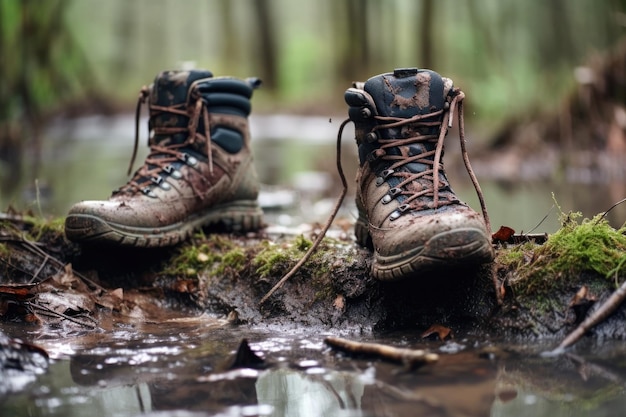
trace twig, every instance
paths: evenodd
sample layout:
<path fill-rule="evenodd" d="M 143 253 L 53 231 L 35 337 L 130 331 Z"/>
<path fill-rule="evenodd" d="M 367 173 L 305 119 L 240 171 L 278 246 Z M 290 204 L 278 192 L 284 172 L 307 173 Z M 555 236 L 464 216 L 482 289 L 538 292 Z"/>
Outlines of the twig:
<path fill-rule="evenodd" d="M 37 245 L 30 241 L 22 237 L 19 241 L 25 248 L 36 254 L 37 254 L 45 259 L 52 261 L 62 268 L 66 266 L 62 261 L 42 250 Z M 102 291 L 106 291 L 104 288 L 82 274 L 78 272 L 73 270 L 73 274 L 78 277 L 82 280 L 89 286 L 93 289 L 96 289 Z"/>
<path fill-rule="evenodd" d="M 626 198 L 624 198 L 613 205 L 607 210 L 602 214 L 602 216 L 597 219 L 595 224 L 598 224 L 600 220 L 604 219 L 611 210 L 617 206 L 625 202 L 626 202 Z"/>
<path fill-rule="evenodd" d="M 40 310 L 44 311 L 52 316 L 61 318 L 83 326 L 88 327 L 92 329 L 97 329 L 97 321 L 89 316 L 82 315 L 81 317 L 88 319 L 95 324 L 87 323 L 88 322 L 78 320 L 72 317 L 56 311 L 48 307 L 38 304 L 30 302 L 26 302 L 27 305 Z"/>
<path fill-rule="evenodd" d="M 4 212 L 0 212 L 0 220 L 7 220 L 5 221 L 24 223 L 33 224 L 35 223 L 35 219 L 31 216 L 25 216 L 27 215 L 8 213 Z"/>
<path fill-rule="evenodd" d="M 494 261 L 491 265 L 490 271 L 495 293 L 497 306 L 503 306 L 503 300 L 502 287 L 505 283 L 500 283 L 498 276 L 498 269 L 497 265 Z"/>
<path fill-rule="evenodd" d="M 49 258 L 49 254 L 48 256 L 47 253 L 36 272 L 33 275 L 29 281 L 29 283 L 33 283 L 37 278 L 39 274 L 43 269 L 47 262 Z"/>
<path fill-rule="evenodd" d="M 346 119 L 340 126 L 337 138 L 336 160 L 337 168 L 343 187 L 341 194 L 337 200 L 334 208 L 321 231 L 316 238 L 313 244 L 301 259 L 292 268 L 289 272 L 285 275 L 270 289 L 260 301 L 258 305 L 263 305 L 282 285 L 298 271 L 302 265 L 308 261 L 322 241 L 331 225 L 340 207 L 347 192 L 347 182 L 341 164 L 341 138 L 344 127 L 351 119 Z"/>
<path fill-rule="evenodd" d="M 626 298 L 626 281 L 624 281 L 620 287 L 615 291 L 611 295 L 603 304 L 588 317 L 573 331 L 568 335 L 552 353 L 556 354 L 561 353 L 567 348 L 574 344 L 586 333 L 592 328 L 603 321 L 619 307 Z"/>
<path fill-rule="evenodd" d="M 356 342 L 341 338 L 330 336 L 324 339 L 324 342 L 331 347 L 352 354 L 358 354 L 369 355 L 407 365 L 411 368 L 438 361 L 439 355 L 420 349 L 397 348 L 392 346 L 375 343 Z"/>
<path fill-rule="evenodd" d="M 530 236 L 530 234 L 538 228 L 548 217 L 552 211 L 555 207 L 554 203 L 552 206 L 540 221 L 538 224 L 526 233 L 525 232 L 524 236 Z"/>

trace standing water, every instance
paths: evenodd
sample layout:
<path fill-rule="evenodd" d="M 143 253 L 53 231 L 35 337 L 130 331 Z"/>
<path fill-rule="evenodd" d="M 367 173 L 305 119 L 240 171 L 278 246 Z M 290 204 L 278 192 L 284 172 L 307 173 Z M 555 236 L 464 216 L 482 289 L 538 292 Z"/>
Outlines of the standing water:
<path fill-rule="evenodd" d="M 415 328 L 386 334 L 357 334 L 341 328 L 287 328 L 233 326 L 212 316 L 186 317 L 182 315 L 157 322 L 128 319 L 105 323 L 93 331 L 33 328 L 23 325 L 0 324 L 1 332 L 43 347 L 50 357 L 49 367 L 42 373 L 13 369 L 0 380 L 0 416 L 352 416 L 609 416 L 626 414 L 626 342 L 584 340 L 559 357 L 541 355 L 559 343 L 555 339 L 527 344 L 485 339 L 475 335 L 456 335 L 446 341 L 423 339 Z M 2 190 L 1 203 L 61 217 L 76 200 L 105 198 L 124 181 L 132 144 L 132 120 L 91 118 L 52 128 L 39 171 L 13 190 Z M 256 118 L 252 124 L 257 168 L 264 183 L 268 185 L 262 197 L 270 221 L 291 227 L 302 221 L 323 220 L 329 211 L 328 199 L 333 200 L 339 191 L 334 170 L 334 141 L 338 121 L 314 118 L 290 119 Z M 505 184 L 481 179 L 494 228 L 505 224 L 519 231 L 552 232 L 558 227 L 558 210 L 553 207 L 556 201 L 564 211 L 582 211 L 587 218 L 610 207 L 616 200 L 610 186 L 535 183 Z M 414 369 L 370 357 L 351 357 L 324 344 L 325 337 L 340 335 L 351 340 L 376 342 L 403 348 L 425 349 L 439 354 L 438 362 Z M 232 367 L 236 351 L 245 339 L 261 361 Z M 349 178 L 353 178 L 355 154 L 351 131 L 344 136 L 344 167 Z M 459 195 L 477 209 L 472 188 L 466 179 L 450 178 Z M 618 227 L 625 217 L 623 212 L 612 220 Z"/>

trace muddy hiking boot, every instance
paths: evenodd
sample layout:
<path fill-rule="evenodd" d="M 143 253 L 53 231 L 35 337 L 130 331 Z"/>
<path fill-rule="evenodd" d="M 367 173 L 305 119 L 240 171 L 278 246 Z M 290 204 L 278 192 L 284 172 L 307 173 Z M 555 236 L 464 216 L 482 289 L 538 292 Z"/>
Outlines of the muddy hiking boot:
<path fill-rule="evenodd" d="M 364 83 L 356 83 L 345 92 L 345 100 L 349 106 L 349 120 L 354 123 L 360 164 L 357 175 L 356 205 L 359 213 L 355 228 L 358 243 L 374 249 L 372 275 L 379 280 L 398 280 L 439 267 L 460 264 L 475 264 L 490 262 L 494 256 L 485 206 L 482 216 L 460 201 L 451 188 L 443 167 L 443 141 L 456 108 L 462 125 L 462 91 L 454 88 L 451 80 L 429 70 L 409 68 L 375 76 Z M 464 160 L 482 203 L 485 203 L 466 156 L 463 137 L 461 137 Z"/>
<path fill-rule="evenodd" d="M 150 152 L 143 165 L 133 175 L 129 181 L 104 201 L 82 201 L 71 208 L 65 222 L 66 236 L 73 241 L 148 247 L 159 247 L 173 245 L 188 238 L 193 231 L 205 226 L 215 226 L 227 231 L 250 231 L 262 228 L 262 212 L 257 202 L 259 186 L 251 152 L 248 119 L 251 109 L 250 99 L 254 89 L 261 83 L 257 78 L 241 79 L 226 77 L 215 77 L 208 71 L 195 70 L 191 71 L 166 71 L 159 74 L 152 85 L 141 90 L 137 107 L 135 145 L 129 169 L 130 174 L 137 149 L 140 109 L 147 100 L 150 113 L 148 126 Z"/>

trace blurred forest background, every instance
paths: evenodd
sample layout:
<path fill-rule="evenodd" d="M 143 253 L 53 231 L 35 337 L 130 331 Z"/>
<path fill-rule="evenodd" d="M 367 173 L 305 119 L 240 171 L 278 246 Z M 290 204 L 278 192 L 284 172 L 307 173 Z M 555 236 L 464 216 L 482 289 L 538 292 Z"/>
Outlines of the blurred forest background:
<path fill-rule="evenodd" d="M 282 0 L 2 0 L 0 6 L 0 175 L 5 190 L 16 184 L 15 178 L 40 167 L 46 128 L 54 119 L 131 112 L 141 85 L 149 84 L 159 71 L 192 65 L 212 70 L 216 75 L 260 76 L 265 84 L 255 97 L 254 112 L 260 114 L 291 113 L 345 118 L 343 92 L 352 82 L 400 67 L 414 66 L 433 69 L 453 79 L 467 94 L 467 123 L 486 133 L 476 139 L 488 148 L 501 149 L 530 134 L 525 129 L 534 125 L 532 134 L 565 149 L 592 149 L 626 153 L 626 51 L 623 40 L 626 30 L 626 0 L 319 0 L 307 2 Z"/>

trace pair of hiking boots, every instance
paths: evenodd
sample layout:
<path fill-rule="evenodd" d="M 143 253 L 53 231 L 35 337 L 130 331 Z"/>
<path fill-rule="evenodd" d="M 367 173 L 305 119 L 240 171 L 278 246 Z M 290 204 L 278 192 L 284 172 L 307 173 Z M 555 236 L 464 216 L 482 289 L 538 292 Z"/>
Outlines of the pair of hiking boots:
<path fill-rule="evenodd" d="M 203 227 L 219 227 L 225 230 L 243 232 L 263 228 L 262 211 L 257 202 L 259 187 L 251 152 L 248 119 L 251 109 L 250 100 L 260 81 L 255 78 L 214 77 L 208 70 L 166 71 L 159 74 L 152 85 L 141 90 L 137 106 L 135 145 L 129 175 L 136 155 L 141 107 L 147 100 L 149 111 L 149 154 L 144 163 L 124 186 L 115 191 L 107 201 L 82 201 L 71 208 L 65 223 L 66 236 L 72 241 L 143 247 L 158 247 L 174 245 L 190 237 L 193 231 Z M 360 164 L 357 176 L 356 201 L 359 215 L 354 228 L 358 243 L 374 250 L 373 276 L 381 280 L 402 279 L 442 265 L 490 262 L 494 257 L 485 210 L 484 218 L 458 199 L 450 186 L 443 167 L 443 140 L 451 123 L 454 111 L 460 112 L 463 94 L 451 81 L 430 70 L 410 68 L 374 76 L 364 83 L 356 83 L 344 93 L 350 120 L 354 123 Z"/>

